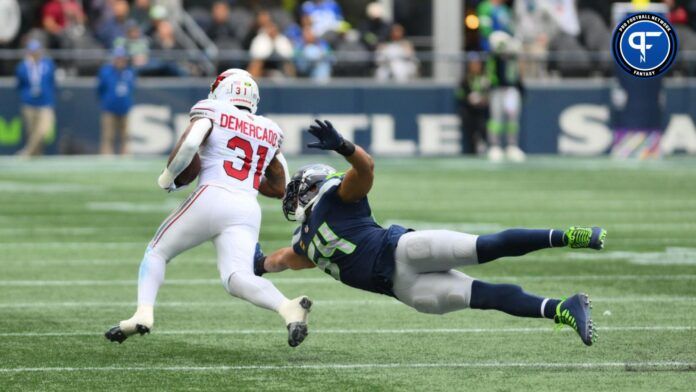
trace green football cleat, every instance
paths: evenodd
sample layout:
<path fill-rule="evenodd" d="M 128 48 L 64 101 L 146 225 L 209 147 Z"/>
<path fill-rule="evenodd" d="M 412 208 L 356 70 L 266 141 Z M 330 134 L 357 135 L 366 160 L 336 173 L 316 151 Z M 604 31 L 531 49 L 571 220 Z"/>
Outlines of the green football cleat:
<path fill-rule="evenodd" d="M 596 341 L 598 337 L 596 333 L 595 327 L 591 318 L 591 302 L 586 294 L 580 293 L 567 298 L 557 305 L 554 320 L 560 327 L 567 325 L 574 329 L 578 334 L 585 345 L 590 346 Z"/>
<path fill-rule="evenodd" d="M 568 246 L 571 248 L 589 248 L 599 250 L 603 249 L 607 231 L 599 227 L 571 227 L 565 232 L 568 242 Z"/>

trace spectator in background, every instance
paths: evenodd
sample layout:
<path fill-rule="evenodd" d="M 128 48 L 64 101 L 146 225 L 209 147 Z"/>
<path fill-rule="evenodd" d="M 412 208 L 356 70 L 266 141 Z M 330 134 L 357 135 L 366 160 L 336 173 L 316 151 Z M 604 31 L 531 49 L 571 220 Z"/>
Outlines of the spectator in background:
<path fill-rule="evenodd" d="M 126 36 L 118 38 L 114 41 L 114 48 L 124 48 L 126 51 L 132 65 L 137 70 L 146 67 L 149 62 L 149 58 L 150 44 L 148 39 L 142 36 L 142 32 L 138 24 L 135 21 L 131 20 L 126 23 Z"/>
<path fill-rule="evenodd" d="M 153 36 L 153 42 L 152 49 L 159 51 L 159 55 L 156 59 L 151 57 L 147 67 L 146 74 L 157 76 L 186 76 L 187 72 L 181 67 L 173 56 L 173 51 L 183 49 L 177 41 L 175 34 L 173 25 L 167 20 L 159 20 L 156 25 L 156 30 Z"/>
<path fill-rule="evenodd" d="M 235 27 L 232 25 L 230 17 L 230 9 L 228 3 L 225 1 L 215 1 L 211 8 L 211 22 L 206 31 L 206 33 L 213 41 L 218 42 L 235 38 Z"/>
<path fill-rule="evenodd" d="M 250 54 L 252 59 L 248 67 L 248 71 L 255 77 L 273 76 L 274 75 L 293 76 L 295 73 L 292 62 L 293 52 L 293 47 L 291 41 L 286 37 L 280 33 L 278 26 L 274 23 L 271 23 L 258 33 L 258 35 L 251 41 Z"/>
<path fill-rule="evenodd" d="M 366 10 L 367 19 L 362 22 L 360 26 L 361 39 L 363 43 L 370 51 L 374 51 L 380 43 L 386 42 L 390 34 L 390 24 L 384 17 L 384 9 L 381 3 L 373 2 L 367 5 Z"/>
<path fill-rule="evenodd" d="M 514 2 L 515 28 L 516 38 L 521 42 L 523 51 L 529 57 L 521 63 L 525 77 L 542 77 L 546 75 L 546 59 L 548 55 L 549 36 L 553 33 L 551 26 L 550 16 L 547 11 L 546 7 L 538 0 L 518 0 Z"/>
<path fill-rule="evenodd" d="M 65 37 L 64 33 L 72 27 L 84 27 L 86 19 L 83 9 L 79 3 L 75 0 L 50 0 L 42 7 L 42 23 L 44 30 L 48 32 L 50 37 L 50 47 L 61 47 L 65 45 Z"/>
<path fill-rule="evenodd" d="M 667 6 L 668 10 L 667 18 L 671 24 L 682 24 L 687 25 L 689 22 L 689 16 L 683 4 L 679 4 L 676 0 L 661 0 Z"/>
<path fill-rule="evenodd" d="M 373 57 L 371 53 L 361 41 L 359 31 L 352 29 L 342 32 L 340 39 L 335 48 L 334 53 L 338 60 L 333 68 L 333 74 L 337 76 L 367 77 L 371 75 L 373 70 Z M 341 61 L 344 59 L 349 59 L 349 61 Z"/>
<path fill-rule="evenodd" d="M 100 154 L 114 154 L 115 136 L 118 135 L 121 156 L 127 153 L 128 131 L 128 114 L 132 106 L 135 83 L 135 73 L 129 64 L 129 59 L 125 49 L 120 47 L 113 50 L 111 62 L 103 65 L 99 72 L 97 90 L 102 109 L 101 120 L 101 133 Z"/>
<path fill-rule="evenodd" d="M 302 40 L 296 48 L 295 53 L 295 59 L 297 71 L 301 76 L 308 76 L 318 82 L 325 82 L 330 79 L 332 70 L 332 60 L 330 48 L 327 42 L 317 37 L 309 25 L 302 30 Z"/>
<path fill-rule="evenodd" d="M 114 41 L 118 38 L 126 35 L 126 31 L 128 27 L 127 23 L 129 19 L 130 9 L 129 3 L 125 0 L 114 0 L 111 4 L 111 13 L 102 23 L 97 30 L 97 36 L 104 47 L 110 48 L 114 45 Z"/>
<path fill-rule="evenodd" d="M 24 156 L 34 156 L 43 154 L 44 139 L 54 130 L 55 124 L 54 100 L 55 88 L 55 65 L 51 59 L 43 55 L 42 46 L 38 40 L 30 40 L 27 45 L 27 54 L 24 60 L 17 65 L 16 71 L 17 87 L 20 96 L 22 117 L 27 140 L 25 146 L 18 154 Z"/>
<path fill-rule="evenodd" d="M 312 32 L 314 36 L 325 41 L 331 39 L 331 35 L 338 30 L 343 19 L 341 8 L 334 0 L 308 0 L 303 3 L 301 9 L 303 15 L 307 15 L 311 21 Z"/>
<path fill-rule="evenodd" d="M 590 55 L 587 50 L 580 42 L 580 22 L 576 5 L 576 0 L 545 0 L 544 3 L 550 17 L 551 23 L 548 24 L 553 30 L 550 35 L 549 46 L 549 51 L 554 52 L 561 58 L 571 59 L 564 61 L 552 62 L 550 66 L 556 68 L 564 75 L 570 76 L 575 75 L 585 75 L 592 65 Z"/>
<path fill-rule="evenodd" d="M 150 17 L 151 1 L 149 0 L 135 0 L 132 7 L 130 18 L 136 22 L 140 28 L 141 31 L 148 31 L 151 27 Z"/>
<path fill-rule="evenodd" d="M 468 59 L 466 72 L 456 93 L 457 98 L 462 131 L 466 142 L 466 148 L 462 151 L 468 154 L 483 154 L 486 150 L 486 129 L 487 125 L 490 87 L 490 81 L 484 69 L 482 59 L 477 55 L 471 55 Z"/>
<path fill-rule="evenodd" d="M 400 24 L 395 24 L 391 27 L 390 36 L 390 40 L 386 43 L 379 45 L 376 51 L 376 59 L 378 66 L 376 73 L 376 77 L 381 80 L 393 79 L 399 82 L 404 82 L 416 77 L 418 70 L 418 63 L 415 54 L 415 50 L 411 42 L 404 38 L 405 33 L 404 29 Z"/>

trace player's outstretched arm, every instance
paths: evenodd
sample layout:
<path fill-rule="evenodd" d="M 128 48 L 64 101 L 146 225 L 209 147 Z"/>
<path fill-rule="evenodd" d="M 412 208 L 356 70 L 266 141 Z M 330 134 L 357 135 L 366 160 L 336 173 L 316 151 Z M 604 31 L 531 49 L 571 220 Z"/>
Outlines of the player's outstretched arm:
<path fill-rule="evenodd" d="M 263 254 L 258 247 L 256 256 L 255 254 L 254 267 L 255 274 L 260 276 L 265 273 L 274 272 L 280 272 L 287 269 L 298 270 L 316 267 L 307 257 L 299 255 L 290 247 L 286 247 L 278 250 L 267 256 L 263 255 Z"/>
<path fill-rule="evenodd" d="M 265 172 L 258 189 L 262 195 L 272 198 L 283 198 L 285 191 L 286 180 L 285 169 L 281 161 L 282 156 L 279 152 L 269 164 Z"/>
<path fill-rule="evenodd" d="M 189 125 L 178 141 L 176 146 L 170 154 L 167 166 L 158 179 L 158 185 L 164 189 L 171 189 L 177 176 L 189 165 L 200 146 L 207 138 L 211 131 L 213 125 L 210 119 L 204 118 L 195 118 Z"/>
<path fill-rule="evenodd" d="M 341 134 L 337 131 L 329 121 L 325 121 L 315 120 L 317 124 L 310 126 L 309 132 L 319 140 L 306 146 L 310 148 L 317 148 L 325 150 L 333 150 L 344 156 L 352 166 L 347 172 L 338 190 L 339 197 L 345 202 L 355 202 L 366 196 L 369 192 L 372 186 L 374 178 L 374 162 L 371 156 L 362 148 L 343 138 Z"/>
<path fill-rule="evenodd" d="M 346 173 L 344 179 L 338 189 L 337 192 L 340 198 L 345 202 L 354 202 L 358 201 L 367 195 L 371 189 L 374 179 L 374 162 L 371 156 L 360 146 L 355 146 L 355 152 L 345 158 L 352 166 Z"/>

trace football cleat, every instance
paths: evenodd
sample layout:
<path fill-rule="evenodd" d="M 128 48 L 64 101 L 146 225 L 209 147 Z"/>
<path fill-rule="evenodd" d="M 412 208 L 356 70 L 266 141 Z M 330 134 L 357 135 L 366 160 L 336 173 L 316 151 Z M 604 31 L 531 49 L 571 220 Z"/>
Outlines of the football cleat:
<path fill-rule="evenodd" d="M 596 333 L 595 327 L 591 318 L 591 303 L 588 296 L 583 293 L 579 293 L 568 298 L 559 303 L 556 308 L 556 314 L 553 321 L 561 327 L 565 325 L 569 326 L 576 331 L 585 345 L 590 346 L 596 341 L 598 337 Z"/>
<path fill-rule="evenodd" d="M 589 248 L 597 250 L 603 249 L 605 240 L 607 234 L 606 230 L 599 227 L 571 227 L 565 232 L 568 242 L 568 246 L 572 248 Z"/>
<path fill-rule="evenodd" d="M 525 161 L 526 157 L 526 155 L 518 146 L 514 145 L 511 145 L 506 148 L 506 156 L 508 160 L 512 162 L 519 163 Z"/>
<path fill-rule="evenodd" d="M 504 153 L 501 147 L 493 145 L 489 147 L 488 154 L 488 159 L 492 162 L 502 162 L 504 158 Z"/>
<path fill-rule="evenodd" d="M 291 347 L 295 347 L 302 343 L 308 334 L 307 322 L 308 314 L 312 306 L 312 302 L 307 296 L 302 296 L 289 301 L 288 301 L 281 305 L 279 312 L 285 319 L 288 332 L 288 343 Z"/>
<path fill-rule="evenodd" d="M 118 342 L 119 344 L 126 340 L 130 336 L 138 332 L 141 336 L 147 333 L 148 334 L 150 333 L 150 329 L 142 324 L 136 324 L 135 331 L 127 334 L 121 327 L 119 323 L 119 325 L 115 326 L 110 329 L 105 333 L 105 337 L 109 340 L 113 342 Z"/>
<path fill-rule="evenodd" d="M 129 319 L 123 320 L 117 325 L 109 329 L 104 335 L 109 341 L 121 343 L 131 336 L 137 333 L 141 335 L 149 334 L 154 321 L 153 316 L 153 311 L 152 306 L 139 306 L 135 314 Z"/>

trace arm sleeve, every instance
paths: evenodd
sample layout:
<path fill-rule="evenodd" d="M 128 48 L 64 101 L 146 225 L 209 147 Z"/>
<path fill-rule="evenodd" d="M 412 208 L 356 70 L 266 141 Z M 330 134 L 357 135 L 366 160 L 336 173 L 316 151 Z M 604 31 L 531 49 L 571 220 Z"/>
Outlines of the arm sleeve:
<path fill-rule="evenodd" d="M 278 152 L 275 158 L 279 161 L 283 168 L 285 177 L 285 184 L 287 187 L 287 185 L 290 181 L 290 175 L 287 162 L 283 154 L 279 151 Z"/>
<path fill-rule="evenodd" d="M 167 169 L 171 174 L 172 178 L 176 178 L 190 163 L 194 156 L 213 124 L 208 118 L 199 118 L 194 121 L 188 134 L 182 143 L 177 153 L 167 167 Z"/>

